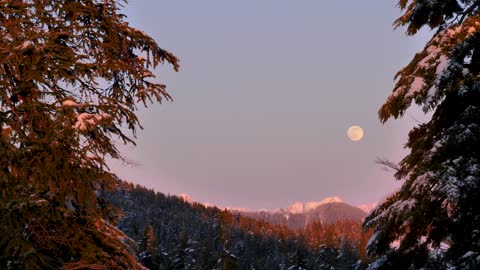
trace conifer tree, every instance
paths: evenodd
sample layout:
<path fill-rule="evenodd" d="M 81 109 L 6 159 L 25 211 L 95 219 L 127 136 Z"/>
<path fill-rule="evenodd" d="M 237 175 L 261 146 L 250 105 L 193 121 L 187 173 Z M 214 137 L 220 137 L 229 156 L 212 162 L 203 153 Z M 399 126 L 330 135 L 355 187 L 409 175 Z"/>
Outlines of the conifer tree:
<path fill-rule="evenodd" d="M 417 53 L 411 62 L 398 72 L 396 85 L 392 93 L 378 113 L 382 123 L 391 118 L 401 117 L 413 102 L 422 107 L 425 112 L 433 112 L 432 119 L 410 130 L 406 146 L 411 152 L 399 163 L 395 178 L 405 181 L 399 190 L 385 199 L 367 218 L 364 224 L 365 228 L 374 228 L 374 234 L 366 249 L 375 259 L 370 269 L 407 269 L 424 267 L 446 269 L 480 269 L 480 263 L 480 161 L 480 26 L 480 0 L 400 0 L 399 5 L 405 12 L 395 23 L 396 27 L 406 26 L 407 33 L 413 35 L 423 26 L 428 26 L 434 31 L 434 35 L 421 52 Z"/>
<path fill-rule="evenodd" d="M 45 0 L 0 0 L 0 251 L 0 269 L 59 269 L 132 269 L 141 268 L 124 234 L 113 227 L 117 216 L 115 210 L 97 196 L 101 190 L 111 188 L 118 178 L 108 170 L 105 158 L 123 159 L 113 141 L 117 138 L 124 143 L 134 143 L 136 129 L 141 128 L 136 114 L 137 105 L 171 99 L 163 84 L 156 82 L 153 72 L 158 64 L 166 62 L 178 70 L 178 60 L 170 53 L 160 48 L 154 40 L 143 32 L 129 26 L 118 8 L 127 2 L 119 0 L 83 0 L 67 1 Z"/>
<path fill-rule="evenodd" d="M 158 264 L 158 263 L 155 259 L 157 248 L 158 247 L 157 240 L 155 234 L 151 225 L 147 225 L 144 230 L 143 234 L 142 239 L 139 245 L 139 254 L 140 260 L 144 266 L 145 266 L 150 269 L 154 269 L 154 266 Z"/>

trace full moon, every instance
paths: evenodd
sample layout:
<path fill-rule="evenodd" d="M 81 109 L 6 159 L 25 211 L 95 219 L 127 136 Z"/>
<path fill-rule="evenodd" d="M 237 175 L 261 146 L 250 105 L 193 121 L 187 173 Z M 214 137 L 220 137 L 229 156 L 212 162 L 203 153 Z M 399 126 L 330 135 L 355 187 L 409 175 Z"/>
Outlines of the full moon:
<path fill-rule="evenodd" d="M 364 134 L 363 129 L 359 126 L 354 125 L 349 128 L 348 128 L 347 132 L 347 136 L 348 136 L 350 140 L 354 141 L 358 141 L 362 139 Z"/>

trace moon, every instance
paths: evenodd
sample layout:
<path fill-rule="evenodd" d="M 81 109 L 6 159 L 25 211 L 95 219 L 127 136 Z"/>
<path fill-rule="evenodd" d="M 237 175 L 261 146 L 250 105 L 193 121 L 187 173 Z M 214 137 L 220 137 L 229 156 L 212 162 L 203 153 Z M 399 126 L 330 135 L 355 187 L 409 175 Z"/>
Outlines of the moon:
<path fill-rule="evenodd" d="M 359 126 L 355 125 L 348 128 L 347 133 L 348 138 L 353 141 L 359 141 L 363 138 L 364 134 L 364 132 L 362 128 Z"/>

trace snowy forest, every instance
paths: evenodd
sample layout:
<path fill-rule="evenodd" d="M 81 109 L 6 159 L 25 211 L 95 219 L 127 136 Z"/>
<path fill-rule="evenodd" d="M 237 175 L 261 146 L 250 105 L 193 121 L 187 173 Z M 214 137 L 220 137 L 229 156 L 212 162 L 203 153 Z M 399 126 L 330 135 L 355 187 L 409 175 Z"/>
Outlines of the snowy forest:
<path fill-rule="evenodd" d="M 361 228 L 361 221 L 344 220 L 331 224 L 312 223 L 301 229 L 293 230 L 284 225 L 272 225 L 264 221 L 250 218 L 228 210 L 205 206 L 199 203 L 190 203 L 178 197 L 165 195 L 128 182 L 121 182 L 113 192 L 105 194 L 105 198 L 125 213 L 117 227 L 134 240 L 138 247 L 138 254 L 141 262 L 150 269 L 355 269 L 364 269 L 366 260 L 365 247 L 371 233 L 364 233 Z"/>
<path fill-rule="evenodd" d="M 296 227 L 273 215 L 247 214 L 191 202 L 124 181 L 109 169 L 108 160 L 129 161 L 119 150 L 124 145 L 134 146 L 137 141 L 137 131 L 142 129 L 140 112 L 147 107 L 173 100 L 166 87 L 155 75 L 161 65 L 181 72 L 179 57 L 164 49 L 148 34 L 131 26 L 120 9 L 129 2 L 120 0 L 3 0 L 0 6 L 0 269 L 321 269 L 480 269 L 480 65 L 480 0 L 398 0 L 401 16 L 394 22 L 394 27 L 414 36 L 422 29 L 429 29 L 433 36 L 395 76 L 393 90 L 378 112 L 380 122 L 401 118 L 410 107 L 419 107 L 432 118 L 411 128 L 405 147 L 408 153 L 398 164 L 383 160 L 395 173 L 394 178 L 401 183 L 401 188 L 389 195 L 370 213 L 351 214 L 351 219 L 338 219 L 329 223 L 316 221 Z"/>

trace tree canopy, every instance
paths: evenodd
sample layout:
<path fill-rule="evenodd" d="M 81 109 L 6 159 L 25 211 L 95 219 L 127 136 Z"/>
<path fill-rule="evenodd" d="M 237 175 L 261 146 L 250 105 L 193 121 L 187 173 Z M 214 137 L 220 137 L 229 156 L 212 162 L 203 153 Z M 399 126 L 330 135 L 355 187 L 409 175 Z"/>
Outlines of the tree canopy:
<path fill-rule="evenodd" d="M 0 224 L 2 231 L 0 238 L 0 265 L 16 268 L 75 268 L 96 265 L 110 269 L 140 268 L 128 246 L 123 234 L 112 226 L 117 214 L 109 205 L 97 197 L 99 190 L 110 188 L 117 178 L 106 166 L 106 158 L 122 159 L 115 142 L 134 143 L 136 129 L 142 128 L 136 114 L 139 104 L 147 105 L 171 99 L 164 85 L 155 80 L 154 70 L 159 64 L 168 63 L 177 71 L 180 63 L 173 54 L 159 47 L 153 39 L 143 32 L 130 26 L 119 10 L 126 1 L 114 0 L 84 0 L 66 1 L 44 0 L 0 1 Z"/>
<path fill-rule="evenodd" d="M 399 164 L 395 177 L 405 181 L 399 190 L 387 198 L 367 217 L 364 227 L 376 229 L 367 250 L 376 260 L 371 269 L 397 269 L 420 268 L 425 266 L 458 269 L 478 269 L 480 262 L 477 258 L 480 254 L 480 212 L 478 208 L 480 201 L 480 85 L 479 77 L 480 65 L 480 1 L 464 0 L 400 0 L 399 5 L 405 13 L 395 22 L 395 26 L 405 26 L 408 34 L 415 34 L 422 26 L 428 26 L 434 31 L 434 35 L 421 52 L 417 53 L 410 63 L 396 74 L 397 81 L 393 92 L 379 111 L 380 120 L 384 122 L 393 117 L 401 117 L 413 102 L 422 107 L 425 112 L 433 111 L 432 119 L 411 129 L 406 146 L 411 151 Z"/>

